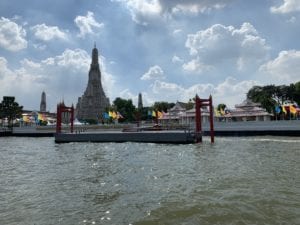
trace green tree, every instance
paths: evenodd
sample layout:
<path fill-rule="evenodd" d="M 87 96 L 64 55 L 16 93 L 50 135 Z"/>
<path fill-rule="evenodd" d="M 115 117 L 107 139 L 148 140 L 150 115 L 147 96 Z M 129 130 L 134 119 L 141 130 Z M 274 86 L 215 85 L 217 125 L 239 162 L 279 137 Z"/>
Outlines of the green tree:
<path fill-rule="evenodd" d="M 300 82 L 298 82 L 294 84 L 290 84 L 289 86 L 285 85 L 281 85 L 277 86 L 273 85 L 259 86 L 255 86 L 250 89 L 247 94 L 247 98 L 251 99 L 254 102 L 259 103 L 269 112 L 274 112 L 275 108 L 276 105 L 280 105 L 284 104 L 284 102 L 288 101 L 295 102 L 299 104 L 300 104 Z"/>
<path fill-rule="evenodd" d="M 126 100 L 119 97 L 118 97 L 113 101 L 113 105 L 112 108 L 116 111 L 120 112 L 120 113 L 124 118 L 119 120 L 122 122 L 124 121 L 128 122 L 131 122 L 135 120 L 136 120 L 136 108 L 133 104 L 131 99 Z"/>
<path fill-rule="evenodd" d="M 299 106 L 300 104 L 300 81 L 294 84 L 295 87 L 294 92 L 294 100 Z"/>
<path fill-rule="evenodd" d="M 195 98 L 191 99 L 189 99 L 188 103 L 186 105 L 186 110 L 188 110 L 193 109 L 193 108 L 195 104 Z"/>
<path fill-rule="evenodd" d="M 274 112 L 275 106 L 276 104 L 276 100 L 274 100 L 274 93 L 276 93 L 277 88 L 273 85 L 270 85 L 262 87 L 260 86 L 255 86 L 250 89 L 247 94 L 247 98 L 253 101 L 253 102 L 260 103 L 262 107 L 266 109 L 269 112 Z"/>
<path fill-rule="evenodd" d="M 174 103 L 170 103 L 162 101 L 163 102 L 155 102 L 153 106 L 151 107 L 155 110 L 162 111 L 166 112 L 175 105 Z"/>
<path fill-rule="evenodd" d="M 9 96 L 4 96 L 2 101 L 0 104 L 0 118 L 2 119 L 7 118 L 8 120 L 8 126 L 11 127 L 12 127 L 12 123 L 14 119 L 19 118 L 21 117 L 22 113 L 23 106 L 18 106 L 20 105 L 16 102 L 15 101 L 15 97 Z"/>
<path fill-rule="evenodd" d="M 217 109 L 219 112 L 224 111 L 227 106 L 225 105 L 227 104 L 221 103 L 219 105 L 218 103 Z"/>

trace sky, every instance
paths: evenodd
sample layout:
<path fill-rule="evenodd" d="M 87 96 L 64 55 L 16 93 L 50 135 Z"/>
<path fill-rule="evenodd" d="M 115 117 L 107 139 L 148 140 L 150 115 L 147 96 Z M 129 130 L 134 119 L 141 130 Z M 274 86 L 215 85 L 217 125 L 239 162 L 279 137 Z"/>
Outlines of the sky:
<path fill-rule="evenodd" d="M 187 102 L 197 94 L 203 99 L 212 94 L 214 106 L 222 102 L 231 108 L 245 100 L 247 91 L 254 85 L 286 85 L 300 81 L 300 0 L 122 0 L 29 0 L 25 1 L 13 0 L 0 0 L 0 96 L 15 96 L 18 103 L 28 110 L 39 110 L 42 92 L 46 91 L 47 111 L 55 112 L 57 103 L 63 100 L 66 105 L 76 104 L 86 89 L 92 50 L 95 43 L 98 49 L 102 81 L 105 92 L 111 103 L 117 97 L 132 99 L 137 106 L 138 93 L 142 93 L 144 106 L 150 106 L 157 101 L 175 102 L 180 101 Z"/>

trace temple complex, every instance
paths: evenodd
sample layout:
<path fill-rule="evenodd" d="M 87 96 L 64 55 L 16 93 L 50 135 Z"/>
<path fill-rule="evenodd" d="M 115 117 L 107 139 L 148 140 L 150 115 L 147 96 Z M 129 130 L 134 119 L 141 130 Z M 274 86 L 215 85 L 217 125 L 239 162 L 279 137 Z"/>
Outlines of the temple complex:
<path fill-rule="evenodd" d="M 105 112 L 106 108 L 110 106 L 109 100 L 106 96 L 103 89 L 101 81 L 101 73 L 98 60 L 98 51 L 95 45 L 92 51 L 92 61 L 90 67 L 88 78 L 88 83 L 85 91 L 82 97 L 78 97 L 78 102 L 76 106 L 76 118 L 79 120 L 96 120 L 98 121 L 101 117 L 102 113 Z"/>

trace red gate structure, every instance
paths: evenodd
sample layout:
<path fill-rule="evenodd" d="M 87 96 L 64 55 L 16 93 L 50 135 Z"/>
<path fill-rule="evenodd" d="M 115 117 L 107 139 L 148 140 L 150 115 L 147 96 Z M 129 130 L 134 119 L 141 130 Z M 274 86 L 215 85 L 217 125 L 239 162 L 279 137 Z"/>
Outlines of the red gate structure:
<path fill-rule="evenodd" d="M 200 99 L 198 95 L 197 94 L 195 98 L 196 106 L 196 113 L 195 117 L 196 123 L 196 143 L 202 142 L 202 124 L 201 111 L 201 107 L 207 106 L 209 107 L 210 123 L 210 131 L 211 143 L 214 143 L 214 132 L 213 115 L 212 98 L 211 94 L 208 99 Z"/>
<path fill-rule="evenodd" d="M 66 112 L 70 112 L 71 114 L 70 121 L 71 125 L 70 129 L 71 133 L 73 133 L 74 123 L 74 106 L 68 107 L 65 106 L 64 103 L 59 103 L 57 106 L 57 114 L 56 129 L 56 133 L 61 133 L 62 127 L 62 113 Z"/>

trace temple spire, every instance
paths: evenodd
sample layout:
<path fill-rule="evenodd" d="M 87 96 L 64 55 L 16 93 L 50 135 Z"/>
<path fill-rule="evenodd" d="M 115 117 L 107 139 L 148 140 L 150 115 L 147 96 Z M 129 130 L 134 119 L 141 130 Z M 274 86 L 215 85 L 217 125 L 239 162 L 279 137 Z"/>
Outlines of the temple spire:
<path fill-rule="evenodd" d="M 98 51 L 96 47 L 96 43 L 95 41 L 94 46 L 92 53 L 92 65 L 98 65 Z"/>

